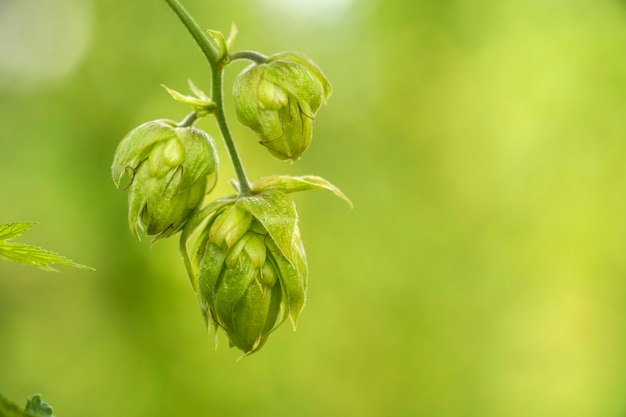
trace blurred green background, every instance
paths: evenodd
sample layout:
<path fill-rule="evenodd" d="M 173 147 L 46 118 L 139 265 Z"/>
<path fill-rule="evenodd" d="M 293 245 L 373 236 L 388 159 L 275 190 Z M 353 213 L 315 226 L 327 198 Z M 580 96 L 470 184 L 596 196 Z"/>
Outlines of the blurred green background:
<path fill-rule="evenodd" d="M 48 248 L 96 268 L 97 272 L 64 268 L 57 274 L 0 261 L 0 391 L 20 403 L 40 391 L 59 417 L 100 416 L 423 416 L 540 417 L 625 416 L 626 405 L 626 2 L 614 0 L 390 0 L 183 0 L 201 26 L 227 32 L 234 21 L 239 29 L 236 47 L 267 53 L 294 50 L 310 55 L 330 77 L 336 92 L 318 115 L 313 142 L 301 161 L 292 165 L 273 160 L 235 120 L 230 98 L 226 104 L 248 173 L 253 178 L 275 173 L 321 175 L 339 186 L 356 203 L 353 210 L 325 191 L 296 195 L 310 267 L 310 294 L 296 334 L 285 324 L 259 353 L 241 360 L 220 333 L 218 350 L 204 326 L 174 240 L 151 244 L 131 237 L 126 221 L 126 193 L 113 188 L 109 166 L 118 141 L 135 125 L 158 118 L 182 119 L 189 110 L 169 98 L 159 83 L 185 92 L 188 77 L 208 90 L 208 68 L 199 50 L 163 0 L 0 0 L 0 221 L 35 220 L 41 223 L 18 240 Z M 223 183 L 213 196 L 231 193 L 225 180 L 234 176 L 220 143 Z M 237 62 L 228 68 L 227 89 L 245 64 Z M 198 124 L 218 138 L 213 119 Z"/>

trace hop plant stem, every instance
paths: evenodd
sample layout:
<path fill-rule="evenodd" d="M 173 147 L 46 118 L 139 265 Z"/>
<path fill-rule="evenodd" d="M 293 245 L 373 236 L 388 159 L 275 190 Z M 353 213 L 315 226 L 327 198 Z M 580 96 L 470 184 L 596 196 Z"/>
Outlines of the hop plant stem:
<path fill-rule="evenodd" d="M 217 107 L 215 114 L 220 131 L 239 182 L 239 194 L 245 196 L 251 194 L 251 188 L 250 183 L 246 175 L 244 167 L 237 150 L 227 121 L 225 116 L 223 100 L 223 74 L 224 66 L 228 63 L 229 57 L 221 54 L 220 49 L 216 42 L 208 37 L 178 0 L 165 0 L 175 13 L 192 36 L 209 62 L 211 68 L 212 80 L 212 99 L 215 103 Z"/>
<path fill-rule="evenodd" d="M 251 186 L 248 180 L 242 163 L 237 150 L 224 113 L 223 98 L 223 65 L 212 65 L 213 84 L 213 99 L 217 106 L 217 110 L 215 114 L 220 131 L 227 148 L 228 152 L 230 158 L 237 176 L 239 184 L 239 193 L 243 196 L 251 195 Z"/>
<path fill-rule="evenodd" d="M 211 65 L 212 67 L 219 60 L 219 49 L 217 45 L 209 41 L 204 32 L 195 21 L 193 18 L 178 0 L 165 0 L 166 2 L 172 9 L 192 36 Z"/>
<path fill-rule="evenodd" d="M 233 61 L 242 59 L 246 59 L 252 61 L 257 64 L 261 64 L 267 61 L 268 57 L 262 54 L 255 51 L 243 50 L 245 51 L 238 51 L 230 54 L 230 60 Z"/>
<path fill-rule="evenodd" d="M 191 127 L 198 119 L 198 115 L 196 112 L 192 112 L 181 121 L 177 126 L 180 127 Z"/>

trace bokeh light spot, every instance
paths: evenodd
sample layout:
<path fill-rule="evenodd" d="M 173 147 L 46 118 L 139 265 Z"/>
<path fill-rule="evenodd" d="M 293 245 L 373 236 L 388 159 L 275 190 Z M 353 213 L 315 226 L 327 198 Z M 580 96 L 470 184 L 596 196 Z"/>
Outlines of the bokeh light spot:
<path fill-rule="evenodd" d="M 77 67 L 85 53 L 91 37 L 93 26 L 93 14 L 90 0 L 5 0 L 0 3 L 0 83 L 4 88 L 19 89 L 39 86 L 47 82 L 60 79 L 69 74 Z"/>
<path fill-rule="evenodd" d="M 317 0 L 313 1 L 291 0 L 259 0 L 265 6 L 273 13 L 285 15 L 293 19 L 313 21 L 322 23 L 333 22 L 343 17 L 350 7 L 352 0 Z"/>

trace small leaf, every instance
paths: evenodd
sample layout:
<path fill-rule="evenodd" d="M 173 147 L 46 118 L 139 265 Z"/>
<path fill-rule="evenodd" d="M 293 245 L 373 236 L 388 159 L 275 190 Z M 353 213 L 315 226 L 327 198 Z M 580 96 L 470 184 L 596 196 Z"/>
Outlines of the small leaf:
<path fill-rule="evenodd" d="M 54 417 L 52 413 L 52 407 L 45 402 L 41 400 L 41 395 L 37 394 L 31 397 L 27 402 L 26 406 L 25 411 L 34 417 Z"/>
<path fill-rule="evenodd" d="M 228 51 L 229 51 L 233 48 L 234 44 L 236 38 L 238 33 L 238 29 L 234 23 L 231 23 L 231 28 L 227 39 L 226 40 L 226 46 Z"/>
<path fill-rule="evenodd" d="M 263 225 L 278 247 L 281 253 L 294 265 L 296 264 L 293 251 L 293 244 L 295 236 L 298 219 L 295 204 L 291 198 L 283 192 L 277 191 L 269 191 L 255 195 L 238 199 L 236 204 L 242 208 L 248 211 Z"/>
<path fill-rule="evenodd" d="M 227 44 L 223 34 L 221 32 L 207 29 L 205 32 L 208 36 L 207 38 L 216 48 L 219 54 L 218 58 L 221 60 L 224 57 L 228 54 Z"/>
<path fill-rule="evenodd" d="M 12 222 L 10 223 L 0 224 L 0 240 L 7 240 L 12 239 L 19 236 L 29 229 L 37 224 L 36 222 Z"/>
<path fill-rule="evenodd" d="M 338 187 L 321 177 L 313 175 L 296 177 L 284 175 L 276 175 L 261 178 L 254 183 L 251 190 L 256 193 L 272 190 L 277 190 L 286 193 L 319 189 L 325 189 L 330 191 L 348 203 L 352 209 L 353 205 L 351 201 Z"/>
<path fill-rule="evenodd" d="M 191 79 L 188 79 L 188 84 L 190 89 L 195 96 L 201 99 L 208 100 L 206 101 L 211 101 L 211 99 L 200 89 L 195 85 Z"/>
<path fill-rule="evenodd" d="M 58 264 L 93 270 L 91 267 L 76 263 L 67 258 L 50 251 L 35 246 L 19 243 L 14 243 L 7 241 L 12 238 L 19 235 L 37 223 L 30 222 L 16 222 L 12 223 L 0 224 L 0 256 L 8 260 L 22 264 L 35 266 L 45 270 L 56 270 L 50 266 L 53 264 Z"/>
<path fill-rule="evenodd" d="M 190 105 L 199 116 L 202 117 L 215 111 L 216 109 L 216 104 L 200 90 L 190 81 L 189 82 L 190 88 L 196 96 L 185 95 L 162 84 L 162 87 L 171 95 L 173 99 L 183 104 Z"/>

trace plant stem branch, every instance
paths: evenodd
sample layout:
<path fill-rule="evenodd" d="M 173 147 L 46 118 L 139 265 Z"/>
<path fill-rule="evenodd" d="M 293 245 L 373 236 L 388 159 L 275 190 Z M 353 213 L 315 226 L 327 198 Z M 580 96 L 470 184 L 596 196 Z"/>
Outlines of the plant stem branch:
<path fill-rule="evenodd" d="M 261 64 L 267 61 L 268 57 L 255 51 L 244 50 L 238 51 L 233 53 L 229 55 L 230 60 L 233 61 L 242 59 L 246 59 L 254 62 L 257 64 Z"/>
<path fill-rule="evenodd" d="M 212 78 L 212 99 L 215 103 L 217 107 L 215 114 L 219 128 L 235 171 L 238 178 L 240 195 L 251 195 L 251 187 L 231 134 L 225 115 L 223 97 L 223 69 L 229 59 L 229 56 L 224 57 L 218 45 L 208 37 L 178 0 L 165 0 L 182 22 L 196 42 L 209 62 L 211 68 Z"/>
<path fill-rule="evenodd" d="M 198 118 L 198 114 L 195 112 L 193 112 L 186 116 L 184 120 L 177 124 L 178 127 L 191 127 L 195 123 Z"/>
<path fill-rule="evenodd" d="M 246 175 L 243 165 L 238 153 L 224 113 L 223 96 L 223 66 L 219 65 L 212 68 L 213 78 L 212 88 L 213 86 L 212 97 L 217 106 L 215 114 L 218 125 L 227 148 L 230 159 L 237 176 L 239 184 L 239 194 L 245 196 L 251 194 L 251 187 Z"/>
<path fill-rule="evenodd" d="M 220 52 L 217 46 L 208 39 L 204 32 L 189 13 L 178 0 L 165 0 L 179 18 L 196 42 L 211 65 L 214 66 L 220 58 Z"/>

